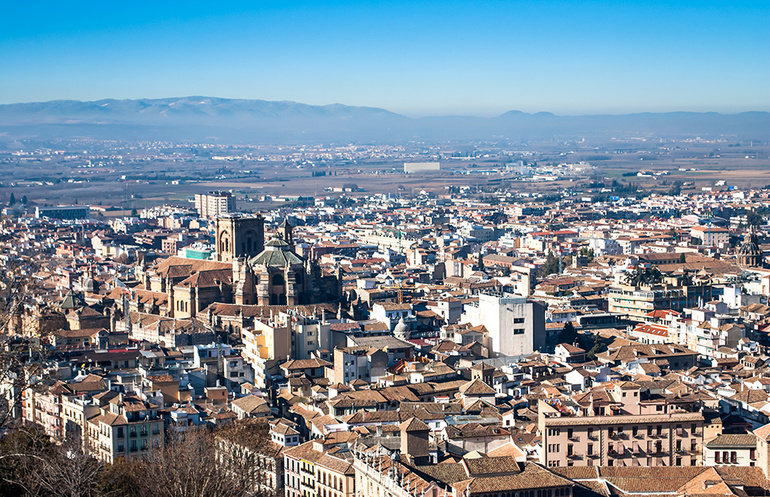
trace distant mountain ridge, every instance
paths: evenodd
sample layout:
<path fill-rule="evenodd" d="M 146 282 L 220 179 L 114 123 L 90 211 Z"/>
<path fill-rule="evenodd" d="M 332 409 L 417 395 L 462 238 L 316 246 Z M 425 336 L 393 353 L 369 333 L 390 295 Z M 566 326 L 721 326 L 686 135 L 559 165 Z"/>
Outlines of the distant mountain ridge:
<path fill-rule="evenodd" d="M 301 142 L 309 140 L 348 141 L 386 141 L 412 139 L 483 139 L 494 138 L 604 137 L 633 134 L 663 136 L 721 135 L 761 139 L 770 138 L 770 112 L 747 112 L 734 114 L 683 112 L 610 115 L 560 116 L 546 112 L 531 114 L 512 110 L 496 117 L 444 116 L 410 118 L 381 108 L 348 106 L 340 104 L 318 106 L 289 101 L 272 101 L 192 96 L 176 98 L 84 101 L 68 100 L 0 105 L 0 141 L 21 138 L 53 139 L 58 138 L 205 140 L 228 142 Z"/>

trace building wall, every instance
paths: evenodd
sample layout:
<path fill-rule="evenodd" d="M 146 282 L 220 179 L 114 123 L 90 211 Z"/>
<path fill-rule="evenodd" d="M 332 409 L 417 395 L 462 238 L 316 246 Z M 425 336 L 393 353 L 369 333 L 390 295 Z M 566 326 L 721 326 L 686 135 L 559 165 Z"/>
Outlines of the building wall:
<path fill-rule="evenodd" d="M 211 192 L 208 194 L 195 194 L 195 207 L 200 217 L 207 219 L 213 219 L 221 215 L 234 212 L 236 207 L 235 200 L 230 192 Z"/>
<path fill-rule="evenodd" d="M 545 307 L 538 302 L 529 301 L 520 297 L 502 297 L 490 295 L 480 294 L 478 305 L 466 305 L 464 314 L 460 321 L 470 323 L 474 326 L 484 325 L 489 332 L 489 344 L 484 344 L 496 353 L 507 355 L 519 355 L 528 354 L 543 347 L 545 343 Z"/>
<path fill-rule="evenodd" d="M 721 447 L 711 448 L 704 446 L 704 453 L 703 457 L 704 465 L 708 466 L 721 465 L 744 466 L 755 466 L 758 462 L 758 452 L 755 447 Z"/>
<path fill-rule="evenodd" d="M 703 465 L 703 417 L 698 413 L 692 413 L 634 416 L 595 416 L 568 418 L 562 417 L 549 418 L 542 412 L 540 422 L 542 442 L 541 463 L 547 467 L 574 466 L 682 466 Z"/>

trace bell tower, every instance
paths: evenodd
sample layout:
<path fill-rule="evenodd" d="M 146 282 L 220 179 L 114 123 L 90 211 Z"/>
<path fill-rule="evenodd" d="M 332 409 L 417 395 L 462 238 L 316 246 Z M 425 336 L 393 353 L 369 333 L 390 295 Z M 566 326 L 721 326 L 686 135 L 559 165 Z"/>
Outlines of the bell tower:
<path fill-rule="evenodd" d="M 260 214 L 247 216 L 242 214 L 229 214 L 215 219 L 215 232 L 217 260 L 221 262 L 230 262 L 239 257 L 251 258 L 264 250 L 264 219 Z"/>
<path fill-rule="evenodd" d="M 284 218 L 284 220 L 281 224 L 277 229 L 277 233 L 278 237 L 288 244 L 293 247 L 293 226 L 288 222 L 288 218 Z"/>

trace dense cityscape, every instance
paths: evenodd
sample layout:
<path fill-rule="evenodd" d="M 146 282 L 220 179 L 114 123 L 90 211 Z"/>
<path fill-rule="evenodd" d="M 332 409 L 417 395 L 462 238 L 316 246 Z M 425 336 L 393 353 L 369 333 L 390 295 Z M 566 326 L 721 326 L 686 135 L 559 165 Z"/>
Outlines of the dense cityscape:
<path fill-rule="evenodd" d="M 91 144 L 85 153 L 45 147 L 4 152 L 2 237 L 5 347 L 2 382 L 5 453 L 24 442 L 68 462 L 57 471 L 92 469 L 86 486 L 133 494 L 116 483 L 116 472 L 157 471 L 170 459 L 190 464 L 190 443 L 206 454 L 184 470 L 199 473 L 203 464 L 223 486 L 218 495 L 282 495 L 288 497 L 663 495 L 707 494 L 758 495 L 770 488 L 770 378 L 766 377 L 770 334 L 770 271 L 766 263 L 770 190 L 738 175 L 734 184 L 718 179 L 726 161 L 741 161 L 744 169 L 767 163 L 762 143 L 729 155 L 736 144 L 675 140 L 672 147 L 654 144 L 656 164 L 626 174 L 622 161 L 652 153 L 642 148 L 591 152 L 598 166 L 575 150 L 516 151 L 452 145 L 383 147 L 296 147 L 228 156 L 209 153 L 198 167 L 190 146 L 134 146 L 156 172 L 145 184 L 125 176 L 121 167 L 136 167 L 136 153 L 109 151 L 116 143 Z M 62 475 L 53 470 L 6 484 L 40 488 Z M 19 166 L 28 171 L 53 160 L 37 180 L 13 178 Z M 204 179 L 190 177 L 196 167 L 209 172 L 217 161 L 233 164 Z M 254 193 L 269 174 L 280 174 L 282 185 Z M 180 191 L 176 201 L 164 202 L 158 188 Z M 164 171 L 178 157 L 185 169 Z M 608 163 L 601 153 L 624 156 Z"/>
<path fill-rule="evenodd" d="M 0 497 L 768 497 L 770 493 L 770 34 L 768 1 L 421 1 L 43 2 L 4 2 L 0 29 Z"/>

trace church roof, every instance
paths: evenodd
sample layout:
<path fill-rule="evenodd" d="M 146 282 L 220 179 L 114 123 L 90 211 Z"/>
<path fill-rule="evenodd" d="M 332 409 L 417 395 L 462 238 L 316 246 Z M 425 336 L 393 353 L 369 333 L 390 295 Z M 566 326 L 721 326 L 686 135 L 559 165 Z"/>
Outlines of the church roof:
<path fill-rule="evenodd" d="M 270 267 L 285 267 L 291 265 L 300 264 L 304 263 L 303 259 L 293 252 L 289 244 L 279 238 L 274 238 L 265 243 L 265 249 L 259 254 L 250 259 L 249 262 L 252 265 L 260 265 Z"/>
<path fill-rule="evenodd" d="M 79 308 L 86 306 L 86 304 L 82 296 L 73 292 L 72 290 L 69 290 L 63 299 L 60 304 L 60 309 L 67 310 Z"/>

